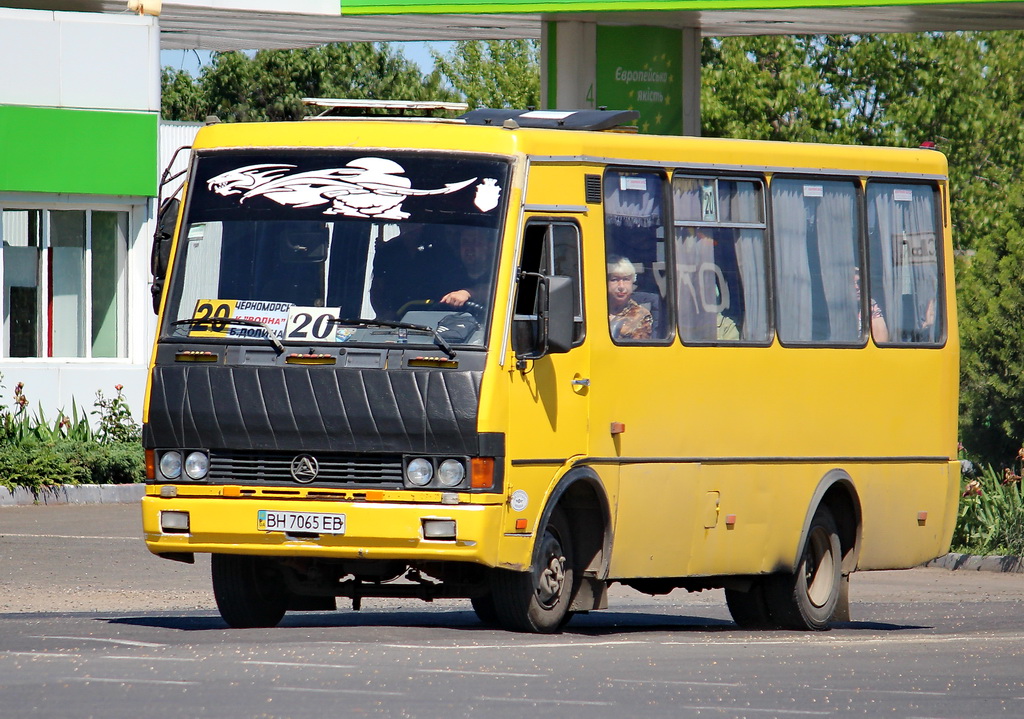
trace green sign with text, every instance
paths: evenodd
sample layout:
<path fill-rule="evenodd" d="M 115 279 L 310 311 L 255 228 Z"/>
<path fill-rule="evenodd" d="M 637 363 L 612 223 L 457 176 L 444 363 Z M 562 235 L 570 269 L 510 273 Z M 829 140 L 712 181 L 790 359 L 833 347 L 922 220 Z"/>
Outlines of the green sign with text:
<path fill-rule="evenodd" d="M 679 30 L 659 27 L 613 26 L 598 25 L 597 32 L 596 105 L 616 109 L 632 109 L 640 112 L 639 132 L 657 134 L 682 134 L 682 104 L 681 81 L 682 36 Z"/>

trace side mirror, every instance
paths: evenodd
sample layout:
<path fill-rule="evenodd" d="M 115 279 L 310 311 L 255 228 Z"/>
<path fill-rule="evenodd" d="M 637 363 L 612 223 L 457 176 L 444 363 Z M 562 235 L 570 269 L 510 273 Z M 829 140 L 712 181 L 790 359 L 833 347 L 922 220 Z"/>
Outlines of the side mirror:
<path fill-rule="evenodd" d="M 513 322 L 513 341 L 517 359 L 524 360 L 535 360 L 550 354 L 568 352 L 572 347 L 574 327 L 574 290 L 571 278 L 563 276 L 549 276 L 532 273 L 523 274 L 535 281 L 536 295 L 534 306 L 536 314 L 516 315 Z"/>
<path fill-rule="evenodd" d="M 151 261 L 151 272 L 154 279 L 152 287 L 153 303 L 154 312 L 158 312 L 161 297 L 168 266 L 172 241 L 180 207 L 180 201 L 176 198 L 172 197 L 163 202 L 158 212 L 156 227 L 152 248 Z"/>
<path fill-rule="evenodd" d="M 551 276 L 546 278 L 541 287 L 546 286 L 547 302 L 546 312 L 542 316 L 542 320 L 545 324 L 546 346 L 546 354 L 567 353 L 572 347 L 574 328 L 574 293 L 572 279 L 566 276 Z"/>

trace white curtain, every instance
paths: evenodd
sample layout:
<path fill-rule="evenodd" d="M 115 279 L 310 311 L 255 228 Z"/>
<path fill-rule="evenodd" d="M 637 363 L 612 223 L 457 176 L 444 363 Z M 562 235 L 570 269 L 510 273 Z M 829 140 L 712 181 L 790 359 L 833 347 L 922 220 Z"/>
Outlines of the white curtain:
<path fill-rule="evenodd" d="M 826 183 L 816 213 L 817 246 L 830 331 L 827 340 L 834 342 L 857 342 L 861 336 L 858 318 L 858 300 L 854 282 L 854 268 L 857 264 L 856 194 L 853 186 L 845 183 Z"/>
<path fill-rule="evenodd" d="M 736 245 L 736 256 L 741 280 L 745 311 L 741 326 L 741 338 L 746 341 L 766 341 L 769 336 L 767 305 L 767 272 L 765 264 L 764 235 L 763 230 L 740 230 Z"/>
<path fill-rule="evenodd" d="M 931 186 L 895 185 L 884 183 L 870 183 L 868 194 L 873 276 L 882 282 L 880 302 L 892 342 L 936 342 L 941 324 L 938 315 L 938 263 L 933 192 Z"/>
<path fill-rule="evenodd" d="M 812 340 L 812 298 L 811 275 L 807 252 L 808 226 L 803 194 L 803 181 L 777 180 L 771 185 L 773 204 L 773 226 L 775 247 L 776 281 L 778 300 L 778 334 L 783 341 L 799 342 Z"/>

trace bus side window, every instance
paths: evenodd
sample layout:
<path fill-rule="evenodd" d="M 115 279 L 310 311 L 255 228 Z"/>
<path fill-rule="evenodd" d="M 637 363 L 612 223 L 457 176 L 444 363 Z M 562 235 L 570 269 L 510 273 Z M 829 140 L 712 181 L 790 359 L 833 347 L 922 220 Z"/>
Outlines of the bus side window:
<path fill-rule="evenodd" d="M 641 342 L 665 340 L 670 336 L 671 319 L 668 301 L 669 270 L 666 258 L 666 235 L 663 205 L 665 178 L 661 173 L 608 170 L 604 179 L 605 241 L 609 288 L 609 329 L 615 342 Z"/>
<path fill-rule="evenodd" d="M 900 344 L 917 343 L 938 343 L 944 338 L 942 308 L 940 300 L 940 261 L 938 250 L 937 187 L 926 184 L 900 184 L 870 180 L 867 191 L 868 229 L 870 269 L 868 282 L 872 289 L 872 296 L 884 310 L 888 332 L 888 338 L 875 337 L 875 342 Z"/>
<path fill-rule="evenodd" d="M 673 176 L 673 211 L 676 243 L 675 252 L 679 329 L 683 342 L 736 342 L 765 343 L 770 340 L 768 304 L 763 185 L 759 179 L 723 179 L 677 175 Z"/>
<path fill-rule="evenodd" d="M 573 346 L 581 344 L 585 335 L 585 326 L 582 301 L 581 254 L 581 239 L 579 227 L 571 222 L 529 221 L 525 229 L 520 264 L 521 275 L 519 279 L 514 314 L 517 319 L 536 318 L 538 311 L 535 305 L 538 295 L 536 274 L 565 276 L 572 279 L 574 312 Z M 514 337 L 514 343 L 520 346 L 532 346 L 530 339 L 522 337 L 517 341 Z M 517 327 L 530 327 L 528 323 L 517 323 Z"/>
<path fill-rule="evenodd" d="M 781 342 L 855 345 L 863 342 L 863 329 L 869 321 L 863 311 L 875 307 L 874 297 L 861 298 L 856 279 L 859 265 L 859 222 L 857 186 L 851 181 L 775 177 L 771 186 L 778 331 Z"/>

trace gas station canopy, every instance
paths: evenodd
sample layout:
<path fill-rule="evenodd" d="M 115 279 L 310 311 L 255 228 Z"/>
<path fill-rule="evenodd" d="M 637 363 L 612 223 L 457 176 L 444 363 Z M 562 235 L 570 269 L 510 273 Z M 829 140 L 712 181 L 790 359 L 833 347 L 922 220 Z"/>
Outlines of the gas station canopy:
<path fill-rule="evenodd" d="M 1024 2 L 1009 0 L 982 2 L 950 2 L 946 0 L 565 0 L 554 2 L 539 0 L 285 0 L 183 0 L 159 3 L 155 0 L 139 0 L 147 11 L 160 16 L 161 49 L 231 50 L 312 46 L 337 41 L 444 41 L 474 39 L 540 38 L 544 21 L 594 23 L 613 25 L 698 29 L 702 36 L 832 34 L 1011 29 L 1024 29 Z M 8 0 L 4 6 L 35 9 L 116 13 L 128 12 L 126 0 Z"/>

